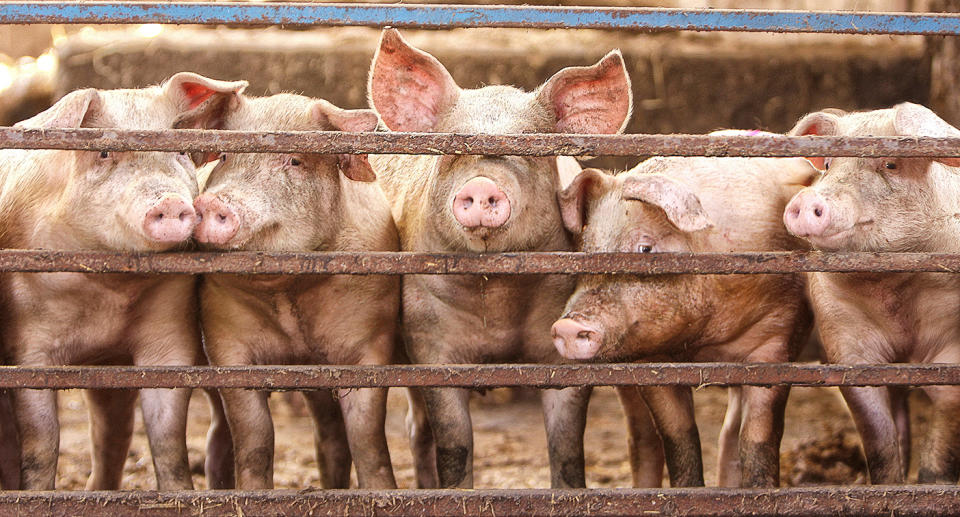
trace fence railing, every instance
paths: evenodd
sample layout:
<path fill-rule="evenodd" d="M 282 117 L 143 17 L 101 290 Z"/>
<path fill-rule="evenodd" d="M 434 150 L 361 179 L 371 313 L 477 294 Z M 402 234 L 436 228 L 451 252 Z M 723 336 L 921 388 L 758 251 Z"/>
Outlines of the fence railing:
<path fill-rule="evenodd" d="M 164 493 L 146 492 L 0 492 L 0 515 L 85 515 L 104 514 L 114 517 L 175 516 L 196 515 L 205 517 L 297 515 L 332 516 L 355 515 L 382 517 L 436 516 L 543 517 L 686 516 L 739 517 L 745 515 L 817 516 L 832 517 L 839 515 L 912 516 L 923 517 L 950 512 L 960 505 L 960 488 L 953 486 L 876 486 L 872 487 L 813 487 L 772 490 L 707 488 L 658 490 L 646 489 L 549 490 L 545 489 L 513 490 L 335 490 L 207 491 Z M 4 512 L 4 508 L 16 508 L 16 512 Z"/>
<path fill-rule="evenodd" d="M 806 515 L 932 515 L 960 507 L 960 489 L 954 486 L 876 486 L 752 490 L 746 489 L 386 491 L 359 490 L 144 492 L 0 492 L 0 515 L 45 514 L 176 515 L 264 515 L 290 513 L 320 515 L 732 515 L 755 514 Z M 370 4 L 110 2 L 0 2 L 0 23 L 132 23 L 327 26 L 583 28 L 647 31 L 677 30 L 873 34 L 960 35 L 960 14 L 932 14 L 600 7 L 531 7 Z M 0 367 L 0 388 L 30 389 L 178 387 L 293 389 L 387 386 L 455 386 L 459 387 L 532 386 L 544 388 L 595 385 L 756 385 L 851 386 L 960 384 L 960 365 L 930 364 L 888 365 L 710 364 L 350 366 L 230 367 Z M 177 253 L 145 254 L 79 251 L 5 250 L 0 251 L 0 271 L 171 274 L 233 273 L 254 274 L 762 274 L 807 271 L 854 272 L 960 272 L 960 255 L 915 253 L 751 253 L 727 254 L 519 253 L 476 255 L 413 253 Z M 468 135 L 391 133 L 179 131 L 128 131 L 103 129 L 43 130 L 0 128 L 0 148 L 93 150 L 448 154 L 579 155 L 960 157 L 960 138 L 863 138 L 702 135 Z"/>
<path fill-rule="evenodd" d="M 525 134 L 508 135 L 388 132 L 354 133 L 330 131 L 264 132 L 209 130 L 129 130 L 85 128 L 77 129 L 34 129 L 0 128 L 0 148 L 97 150 L 120 151 L 203 151 L 214 150 L 233 153 L 292 152 L 351 154 L 427 154 L 552 156 L 557 155 L 577 156 L 586 155 L 631 156 L 654 155 L 667 156 L 774 157 L 797 156 L 930 157 L 960 157 L 960 138 L 904 137 L 877 137 L 789 136 L 762 134 L 747 136 L 672 134 L 668 135 L 642 134 L 615 135 Z"/>
<path fill-rule="evenodd" d="M 877 34 L 954 35 L 960 33 L 960 15 L 852 12 L 645 8 L 617 7 L 546 7 L 470 5 L 398 5 L 394 4 L 205 2 L 201 3 L 159 2 L 5 2 L 0 5 L 0 23 L 97 24 L 101 23 L 228 24 L 235 26 L 289 25 L 362 26 L 409 28 L 452 28 L 463 27 L 611 29 L 641 31 L 683 30 L 710 31 Z"/>

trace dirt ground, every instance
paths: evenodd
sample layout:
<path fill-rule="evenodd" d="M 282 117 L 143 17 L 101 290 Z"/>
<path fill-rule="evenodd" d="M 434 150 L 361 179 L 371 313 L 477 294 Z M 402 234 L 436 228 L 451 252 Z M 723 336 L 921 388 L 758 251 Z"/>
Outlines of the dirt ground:
<path fill-rule="evenodd" d="M 782 454 L 782 481 L 784 485 L 828 483 L 847 484 L 864 483 L 863 462 L 853 426 L 836 388 L 794 388 L 788 405 Z M 501 389 L 472 400 L 475 440 L 475 488 L 549 488 L 549 474 L 542 417 L 538 396 L 522 393 L 510 402 L 503 402 L 513 394 Z M 630 487 L 630 478 L 622 413 L 615 392 L 610 388 L 597 388 L 591 402 L 586 438 L 587 482 L 590 487 Z M 276 455 L 275 480 L 277 488 L 320 487 L 313 450 L 311 422 L 278 394 L 271 397 L 276 429 Z M 60 489 L 82 489 L 89 471 L 87 415 L 81 394 L 75 390 L 61 393 L 61 449 L 58 483 Z M 703 444 L 706 483 L 716 484 L 716 441 L 726 406 L 726 391 L 721 388 L 706 388 L 696 392 L 697 419 Z M 413 478 L 412 464 L 403 424 L 406 400 L 401 390 L 391 390 L 386 434 L 400 488 L 411 487 Z M 123 489 L 155 489 L 155 483 L 145 434 L 139 418 L 125 471 Z M 202 467 L 205 434 L 209 420 L 206 399 L 197 392 L 191 405 L 188 432 L 189 450 L 196 488 L 206 488 Z M 928 404 L 922 394 L 912 396 L 914 440 L 922 439 Z"/>

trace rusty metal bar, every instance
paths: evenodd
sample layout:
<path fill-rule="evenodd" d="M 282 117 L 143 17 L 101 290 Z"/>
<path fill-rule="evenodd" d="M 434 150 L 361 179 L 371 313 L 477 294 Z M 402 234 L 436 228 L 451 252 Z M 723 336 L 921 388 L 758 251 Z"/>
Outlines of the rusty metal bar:
<path fill-rule="evenodd" d="M 817 33 L 960 35 L 960 18 L 954 14 L 927 14 L 852 12 L 604 7 L 550 7 L 536 6 L 347 4 L 212 2 L 75 2 L 0 2 L 0 23 L 63 23 L 76 24 L 109 23 L 222 24 L 248 26 L 284 25 L 291 26 L 321 25 L 426 28 L 482 27 L 613 29 L 636 31 L 678 30 Z"/>
<path fill-rule="evenodd" d="M 960 507 L 960 487 L 924 485 L 920 486 L 816 487 L 765 489 L 683 488 L 679 489 L 453 490 L 305 490 L 141 492 L 66 492 L 0 492 L 0 515 L 103 515 L 107 508 L 111 516 L 164 516 L 201 515 L 208 517 L 247 515 L 326 515 L 376 517 L 397 516 L 441 516 L 554 517 L 590 515 L 596 517 L 636 515 L 708 516 L 776 515 L 783 516 L 918 516 L 941 515 Z"/>
<path fill-rule="evenodd" d="M 572 386 L 662 385 L 707 386 L 749 385 L 764 386 L 783 384 L 805 386 L 960 385 L 960 364 L 942 364 L 825 365 L 788 363 L 654 363 L 630 364 L 513 365 L 400 365 L 378 366 L 194 366 L 190 367 L 160 366 L 140 367 L 128 366 L 0 367 L 0 388 L 57 389 L 98 388 L 171 388 L 175 387 L 208 388 L 254 388 L 274 390 L 292 390 L 339 388 L 435 386 L 475 388 L 510 386 L 528 386 L 540 388 L 558 388 Z"/>
<path fill-rule="evenodd" d="M 196 252 L 136 253 L 92 251 L 15 250 L 0 250 L 0 272 L 54 272 L 184 274 L 467 274 L 723 274 L 771 274 L 801 272 L 829 272 L 844 273 L 867 272 L 960 272 L 960 254 L 923 253 L 811 252 L 714 253 L 619 253 L 535 252 L 484 254 L 390 252 L 324 252 L 284 253 L 262 252 Z"/>
<path fill-rule="evenodd" d="M 536 156 L 567 155 L 571 156 L 588 155 L 634 156 L 645 155 L 678 156 L 846 156 L 881 157 L 907 156 L 920 157 L 960 156 L 960 138 L 902 137 L 831 137 L 815 136 L 793 137 L 763 134 L 734 136 L 673 134 L 590 135 L 556 134 L 482 135 L 435 133 L 263 132 L 198 130 L 127 130 L 90 128 L 70 129 L 42 129 L 0 128 L 0 148 L 104 150 L 119 151 L 197 151 L 216 150 L 233 153 L 270 152 L 307 152 L 327 154 L 420 154 L 519 155 Z"/>

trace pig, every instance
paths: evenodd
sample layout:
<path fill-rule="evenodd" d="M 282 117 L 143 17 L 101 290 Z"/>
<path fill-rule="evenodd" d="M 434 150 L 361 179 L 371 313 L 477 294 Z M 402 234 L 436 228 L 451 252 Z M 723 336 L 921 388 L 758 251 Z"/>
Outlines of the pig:
<path fill-rule="evenodd" d="M 557 158 L 509 156 L 410 156 L 382 155 L 369 158 L 391 205 L 403 251 L 481 253 L 516 251 L 559 251 L 572 249 L 572 241 L 564 229 L 555 197 L 560 188 Z M 408 44 L 395 29 L 384 30 L 372 64 L 368 88 L 370 102 L 386 128 L 393 131 L 507 134 L 538 132 L 609 134 L 623 131 L 633 105 L 630 84 L 620 51 L 613 51 L 593 66 L 563 68 L 533 93 L 508 86 L 489 86 L 477 89 L 461 89 L 438 59 Z M 403 278 L 402 335 L 411 361 L 424 364 L 513 362 L 562 363 L 547 334 L 573 287 L 573 280 L 562 276 L 526 275 L 440 276 L 414 275 Z M 437 445 L 436 460 L 441 487 L 473 487 L 473 437 L 466 388 L 422 388 L 428 418 Z M 542 392 L 553 487 L 584 487 L 583 433 L 589 389 L 572 388 Z"/>
<path fill-rule="evenodd" d="M 803 296 L 803 277 L 795 275 L 761 275 L 581 276 L 563 314 L 551 327 L 552 340 L 562 357 L 583 361 L 707 362 L 784 362 L 794 360 L 809 331 L 811 315 Z M 780 223 L 783 207 L 800 188 L 811 183 L 817 171 L 801 158 L 667 158 L 650 158 L 624 174 L 613 176 L 594 169 L 584 170 L 558 198 L 565 227 L 577 236 L 580 251 L 633 253 L 778 251 L 803 249 L 805 243 L 789 235 Z M 718 471 L 721 486 L 776 487 L 779 473 L 779 447 L 783 426 L 783 414 L 789 387 L 744 387 L 731 389 L 728 413 L 721 433 Z M 703 486 L 703 469 L 691 391 L 687 386 L 640 387 L 641 394 L 661 434 L 671 486 Z"/>
<path fill-rule="evenodd" d="M 191 202 L 198 192 L 194 165 L 184 153 L 35 150 L 4 150 L 0 159 L 0 247 L 149 252 L 183 249 L 188 245 L 197 219 Z M 114 274 L 50 273 L 10 273 L 0 276 L 0 302 L 3 306 L 0 334 L 9 364 L 28 366 L 82 365 L 196 365 L 202 357 L 193 277 Z M 26 128 L 78 128 L 167 129 L 185 112 L 205 112 L 231 100 L 246 86 L 245 82 L 220 82 L 193 73 L 179 73 L 160 86 L 131 90 L 78 90 L 67 95 L 46 111 L 17 125 Z M 189 389 L 143 389 L 139 393 L 159 490 L 192 489 L 185 438 Z M 59 435 L 56 392 L 51 390 L 18 390 L 13 396 L 21 447 L 20 488 L 53 490 L 57 466 Z M 85 394 L 90 415 L 93 465 L 88 489 L 118 489 L 129 445 L 137 390 L 87 390 Z"/>
<path fill-rule="evenodd" d="M 334 251 L 398 251 L 397 232 L 386 200 L 365 155 L 286 154 L 220 154 L 193 206 L 201 219 L 193 234 L 201 249 L 283 252 Z M 201 323 L 207 357 L 213 365 L 295 364 L 382 365 L 394 363 L 401 282 L 394 276 L 345 276 L 341 275 L 277 276 L 204 274 L 200 288 Z M 381 388 L 336 390 L 336 401 L 329 390 L 304 392 L 308 408 L 316 422 L 317 454 L 325 488 L 347 487 L 352 457 L 360 488 L 397 488 L 384 431 L 387 389 Z M 288 93 L 264 97 L 241 96 L 218 113 L 204 113 L 178 121 L 186 127 L 211 124 L 226 130 L 312 131 L 374 131 L 379 121 L 373 110 L 345 110 L 323 100 Z M 260 489 L 273 487 L 274 428 L 264 392 L 230 388 L 220 392 L 234 441 L 236 482 L 239 489 Z"/>
<path fill-rule="evenodd" d="M 896 252 L 959 252 L 960 245 L 960 158 L 836 158 L 810 158 L 824 173 L 814 185 L 799 191 L 786 208 L 782 219 L 790 232 L 823 251 Z M 943 273 L 808 273 L 808 290 L 826 361 L 837 364 L 914 363 L 960 363 L 960 276 Z M 840 387 L 861 438 L 872 484 L 903 484 L 909 466 L 910 446 L 909 418 L 905 390 L 882 387 Z M 828 110 L 805 115 L 791 131 L 791 135 L 947 137 L 960 137 L 960 132 L 924 106 L 905 102 L 888 109 L 856 113 Z M 932 401 L 933 412 L 928 439 L 921 454 L 918 478 L 919 483 L 956 483 L 960 472 L 960 421 L 956 418 L 960 405 L 960 386 L 927 386 L 922 388 Z"/>

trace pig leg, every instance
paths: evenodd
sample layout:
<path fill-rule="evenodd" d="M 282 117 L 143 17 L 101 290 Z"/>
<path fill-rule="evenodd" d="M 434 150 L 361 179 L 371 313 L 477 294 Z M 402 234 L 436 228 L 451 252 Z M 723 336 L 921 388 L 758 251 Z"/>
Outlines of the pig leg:
<path fill-rule="evenodd" d="M 339 405 L 329 390 L 303 391 L 304 398 L 314 423 L 314 432 L 317 462 L 320 470 L 322 488 L 349 488 L 351 460 L 350 450 L 342 413 Z"/>
<path fill-rule="evenodd" d="M 933 409 L 932 423 L 926 446 L 922 450 L 918 474 L 918 483 L 956 484 L 960 475 L 960 418 L 960 390 L 954 386 L 930 386 L 923 389 L 931 398 Z"/>
<path fill-rule="evenodd" d="M 700 439 L 694 416 L 693 398 L 691 389 L 683 386 L 645 386 L 640 389 L 644 399 L 657 425 L 663 444 L 668 473 L 673 487 L 704 486 Z"/>
<path fill-rule="evenodd" d="M 425 403 L 421 394 L 417 390 L 405 388 L 408 400 L 408 409 L 405 420 L 406 427 L 410 441 L 415 473 L 416 488 L 439 488 L 436 458 L 436 447 L 432 430 L 429 424 Z"/>
<path fill-rule="evenodd" d="M 741 486 L 741 475 L 740 452 L 739 444 L 742 418 L 742 387 L 728 387 L 728 406 L 719 436 L 718 463 L 718 486 L 723 487 L 732 487 L 737 488 Z"/>
<path fill-rule="evenodd" d="M 473 444 L 472 423 L 469 411 L 469 390 L 457 388 L 421 388 L 425 403 L 430 426 L 433 431 L 436 442 L 437 471 L 441 488 L 473 488 Z"/>
<path fill-rule="evenodd" d="M 649 409 L 643 399 L 639 387 L 633 386 L 620 386 L 616 388 L 626 418 L 628 434 L 628 446 L 632 474 L 633 488 L 658 488 L 662 486 L 664 462 L 664 455 L 662 442 L 657 432 L 655 423 Z"/>
<path fill-rule="evenodd" d="M 209 389 L 205 391 L 210 407 L 210 424 L 207 435 L 206 446 L 206 455 L 204 469 L 209 489 L 229 489 L 235 487 L 234 470 L 234 459 L 232 438 L 220 396 L 217 390 Z"/>
<path fill-rule="evenodd" d="M 891 401 L 892 409 L 898 432 L 900 452 L 901 454 L 904 480 L 906 479 L 909 469 L 911 454 L 911 447 L 910 416 L 908 403 L 909 389 L 905 387 L 890 386 Z"/>
<path fill-rule="evenodd" d="M 548 444 L 551 472 L 551 488 L 585 488 L 585 464 L 583 440 L 587 409 L 592 388 L 583 386 L 582 388 L 566 388 L 558 390 L 543 390 L 541 394 Z"/>
<path fill-rule="evenodd" d="M 90 422 L 91 448 L 91 473 L 86 485 L 86 490 L 116 490 L 120 488 L 124 466 L 132 437 L 137 394 L 137 390 L 84 390 Z"/>
<path fill-rule="evenodd" d="M 60 434 L 57 403 L 57 392 L 53 390 L 35 390 L 25 389 L 14 392 L 15 411 L 21 445 L 21 457 L 20 488 L 28 490 L 53 490 L 55 486 Z"/>
<path fill-rule="evenodd" d="M 193 486 L 186 448 L 186 431 L 187 411 L 191 390 L 186 388 L 176 389 L 142 389 L 141 394 L 141 410 L 154 464 L 158 490 L 192 490 Z"/>
<path fill-rule="evenodd" d="M 364 388 L 355 390 L 341 389 L 338 393 L 352 456 L 356 467 L 359 488 L 391 489 L 397 488 L 385 435 L 385 423 L 387 388 Z"/>
<path fill-rule="evenodd" d="M 12 393 L 8 390 L 0 390 L 0 489 L 11 490 L 19 489 L 20 475 L 20 444 L 17 429 L 16 417 L 13 406 Z"/>
<path fill-rule="evenodd" d="M 245 490 L 266 489 L 273 488 L 274 429 L 267 399 L 268 391 L 252 391 L 240 389 L 222 389 L 221 394 L 233 441 L 236 483 L 238 489 Z"/>
<path fill-rule="evenodd" d="M 743 412 L 739 445 L 742 483 L 746 487 L 776 487 L 779 483 L 779 449 L 783 433 L 784 412 L 789 393 L 789 386 L 762 387 L 754 386 L 742 386 Z"/>
<path fill-rule="evenodd" d="M 896 424 L 891 409 L 890 391 L 884 387 L 841 387 L 841 392 L 848 406 L 862 441 L 871 481 L 874 484 L 902 484 L 904 480 L 904 464 L 901 454 Z"/>

